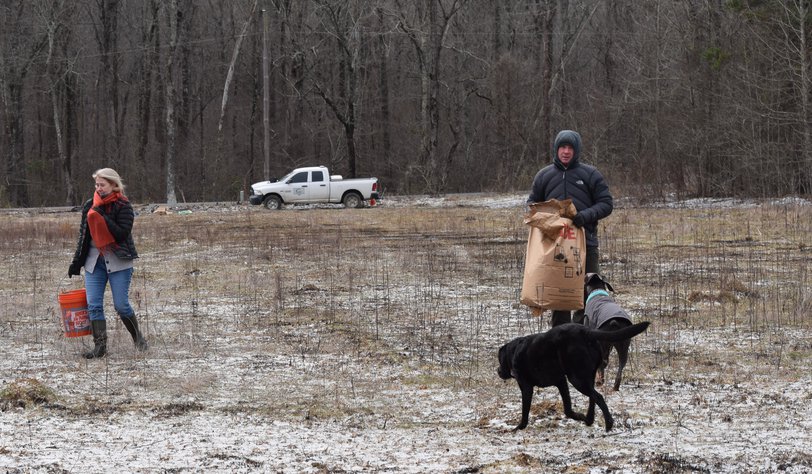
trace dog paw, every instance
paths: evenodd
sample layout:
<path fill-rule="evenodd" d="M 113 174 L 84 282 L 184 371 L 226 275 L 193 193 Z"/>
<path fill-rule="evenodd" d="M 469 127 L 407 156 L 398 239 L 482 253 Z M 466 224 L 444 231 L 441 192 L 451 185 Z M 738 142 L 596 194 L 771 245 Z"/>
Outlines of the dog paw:
<path fill-rule="evenodd" d="M 527 427 L 529 420 L 523 419 L 522 419 L 516 427 L 511 430 L 510 431 L 514 433 L 524 429 Z"/>
<path fill-rule="evenodd" d="M 576 412 L 572 412 L 569 416 L 571 418 L 577 421 L 582 421 L 586 422 L 587 420 L 586 416 L 584 414 Z M 588 426 L 591 423 L 587 423 Z"/>

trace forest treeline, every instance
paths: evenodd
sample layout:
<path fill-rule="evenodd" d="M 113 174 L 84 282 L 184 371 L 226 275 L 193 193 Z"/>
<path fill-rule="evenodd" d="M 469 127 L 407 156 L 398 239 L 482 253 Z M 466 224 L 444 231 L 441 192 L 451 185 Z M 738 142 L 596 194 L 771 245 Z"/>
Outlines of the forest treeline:
<path fill-rule="evenodd" d="M 188 0 L 6 0 L 0 3 L 0 206 L 75 205 L 90 196 L 93 170 L 108 166 L 118 169 L 129 186 L 128 195 L 137 202 L 234 200 L 255 181 L 278 176 L 295 166 L 324 164 L 343 176 L 377 176 L 391 194 L 527 190 L 535 173 L 551 160 L 551 142 L 558 129 L 576 129 L 583 136 L 582 160 L 600 167 L 615 193 L 648 197 L 809 195 L 812 191 L 812 20 L 809 0 Z"/>

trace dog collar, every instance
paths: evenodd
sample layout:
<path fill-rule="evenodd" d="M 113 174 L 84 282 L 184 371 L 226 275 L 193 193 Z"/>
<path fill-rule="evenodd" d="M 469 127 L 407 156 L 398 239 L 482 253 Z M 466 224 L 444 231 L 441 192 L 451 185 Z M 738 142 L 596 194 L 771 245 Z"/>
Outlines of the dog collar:
<path fill-rule="evenodd" d="M 586 301 L 586 303 L 588 303 L 590 299 L 594 296 L 598 295 L 602 295 L 609 296 L 608 292 L 604 290 L 598 290 L 591 292 Z"/>

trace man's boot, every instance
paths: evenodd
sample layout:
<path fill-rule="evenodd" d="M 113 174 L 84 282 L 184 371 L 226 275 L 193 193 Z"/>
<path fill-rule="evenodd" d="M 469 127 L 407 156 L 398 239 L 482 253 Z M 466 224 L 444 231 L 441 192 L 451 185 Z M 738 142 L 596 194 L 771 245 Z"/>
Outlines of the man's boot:
<path fill-rule="evenodd" d="M 134 313 L 131 317 L 126 317 L 122 316 L 121 318 L 126 328 L 131 335 L 135 346 L 139 351 L 145 351 L 148 349 L 148 345 L 139 328 L 138 322 Z"/>
<path fill-rule="evenodd" d="M 86 359 L 100 358 L 106 355 L 107 336 L 106 331 L 106 320 L 91 320 L 91 326 L 94 344 L 94 348 L 90 351 L 83 354 Z"/>

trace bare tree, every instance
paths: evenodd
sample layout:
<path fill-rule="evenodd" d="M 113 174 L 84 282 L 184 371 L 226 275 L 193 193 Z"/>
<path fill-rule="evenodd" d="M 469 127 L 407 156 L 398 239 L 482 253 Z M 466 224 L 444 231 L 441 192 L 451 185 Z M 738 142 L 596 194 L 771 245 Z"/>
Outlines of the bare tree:
<path fill-rule="evenodd" d="M 798 158 L 791 161 L 797 173 L 797 183 L 793 191 L 803 193 L 812 193 L 812 3 L 808 0 L 787 0 L 778 2 L 777 14 L 774 18 L 777 34 L 783 41 L 777 43 L 784 47 L 774 53 L 787 62 L 787 78 L 792 87 L 788 94 L 797 99 L 791 118 L 789 126 L 797 130 L 800 146 L 796 147 Z M 776 43 L 766 42 L 771 45 Z"/>
<path fill-rule="evenodd" d="M 99 50 L 98 81 L 95 81 L 97 102 L 99 107 L 95 115 L 97 132 L 95 136 L 100 142 L 102 156 L 97 158 L 110 161 L 111 166 L 119 167 L 122 135 L 122 130 L 124 119 L 120 114 L 126 109 L 126 102 L 122 108 L 119 89 L 120 73 L 119 28 L 118 24 L 120 4 L 118 0 L 95 0 L 97 15 L 91 15 L 97 45 Z"/>
<path fill-rule="evenodd" d="M 164 12 L 164 17 L 167 23 L 168 33 L 166 54 L 164 62 L 163 79 L 165 94 L 165 122 L 166 132 L 165 155 L 165 177 L 166 203 L 171 204 L 176 204 L 177 200 L 175 188 L 176 143 L 177 121 L 175 110 L 175 101 L 176 59 L 178 51 L 178 33 L 179 13 L 177 0 L 170 0 L 162 5 Z"/>
<path fill-rule="evenodd" d="M 48 81 L 48 92 L 51 98 L 55 140 L 57 149 L 58 161 L 63 171 L 63 179 L 65 186 L 65 204 L 72 205 L 76 203 L 76 197 L 73 181 L 70 152 L 67 148 L 68 140 L 63 130 L 62 115 L 66 115 L 70 119 L 70 114 L 61 114 L 61 108 L 60 91 L 66 90 L 64 77 L 74 73 L 70 68 L 70 58 L 60 58 L 62 66 L 57 65 L 54 57 L 58 52 L 58 41 L 67 43 L 71 32 L 69 27 L 72 23 L 74 10 L 62 0 L 53 2 L 47 2 L 41 6 L 40 15 L 44 24 L 47 37 L 47 50 L 45 64 Z"/>
<path fill-rule="evenodd" d="M 489 0 L 270 0 L 243 2 L 176 0 L 9 1 L 0 3 L 0 203 L 14 206 L 75 200 L 76 177 L 108 159 L 138 185 L 130 191 L 138 198 L 176 200 L 226 199 L 263 171 L 254 146 L 260 142 L 261 29 L 252 27 L 251 11 L 263 4 L 270 13 L 268 128 L 274 140 L 269 153 L 274 173 L 297 165 L 329 162 L 350 175 L 375 173 L 394 192 L 437 192 L 526 189 L 539 166 L 547 163 L 555 130 L 573 126 L 585 136 L 584 160 L 598 165 L 618 192 L 655 196 L 674 191 L 683 196 L 809 194 L 812 190 L 812 18 L 809 0 L 726 1 L 722 0 L 651 1 L 531 0 L 496 2 Z M 91 28 L 74 28 L 79 12 L 89 18 Z M 764 159 L 781 149 L 782 167 Z"/>
<path fill-rule="evenodd" d="M 415 49 L 420 83 L 420 144 L 418 152 L 418 164 L 409 168 L 423 179 L 427 191 L 432 192 L 439 191 L 436 172 L 438 163 L 437 151 L 440 125 L 440 94 L 442 78 L 442 54 L 444 47 L 444 40 L 455 16 L 466 4 L 468 0 L 423 0 L 414 4 L 410 9 L 401 0 L 396 0 L 399 27 L 407 36 Z"/>
<path fill-rule="evenodd" d="M 24 207 L 30 204 L 27 179 L 24 122 L 23 91 L 26 86 L 26 79 L 39 54 L 47 46 L 47 38 L 35 35 L 31 23 L 23 20 L 29 12 L 26 8 L 28 2 L 20 0 L 13 4 L 6 2 L 0 8 L 0 17 L 3 24 L 3 30 L 8 32 L 5 41 L 0 42 L 0 100 L 2 104 L 3 132 L 8 147 L 7 152 L 2 154 L 5 161 L 5 180 L 1 187 L 7 190 L 9 204 Z"/>
<path fill-rule="evenodd" d="M 389 26 L 386 22 L 385 15 L 379 7 L 376 11 L 379 31 L 378 32 L 377 52 L 378 58 L 378 73 L 379 81 L 378 86 L 380 115 L 379 128 L 381 135 L 381 160 L 391 174 L 392 171 L 392 150 L 391 127 L 390 81 L 388 65 L 390 45 L 387 39 L 387 32 L 390 31 Z"/>
<path fill-rule="evenodd" d="M 150 139 L 150 131 L 152 120 L 155 78 L 159 71 L 160 17 L 159 19 L 160 5 L 158 0 L 149 0 L 142 3 L 140 12 L 141 18 L 138 43 L 140 55 L 137 56 L 137 68 L 138 72 L 136 90 L 137 99 L 136 106 L 136 112 L 137 120 L 135 126 L 136 134 L 135 138 L 136 144 L 135 158 L 140 168 L 138 173 L 145 177 L 148 164 L 147 152 Z"/>
<path fill-rule="evenodd" d="M 541 45 L 537 71 L 541 86 L 538 95 L 537 103 L 534 109 L 538 122 L 538 128 L 532 127 L 532 133 L 538 133 L 541 156 L 548 158 L 552 140 L 550 136 L 552 132 L 551 127 L 553 103 L 553 88 L 556 84 L 558 76 L 554 71 L 555 54 L 554 49 L 555 20 L 557 9 L 557 0 L 545 0 L 536 3 L 537 7 L 534 16 L 536 33 Z M 520 161 L 524 161 L 527 146 L 520 157 Z"/>
<path fill-rule="evenodd" d="M 317 0 L 315 13 L 324 32 L 336 43 L 339 57 L 337 72 L 338 81 L 334 82 L 335 87 L 329 87 L 322 83 L 334 75 L 329 72 L 320 78 L 313 78 L 314 91 L 330 109 L 343 128 L 347 151 L 348 175 L 353 178 L 357 176 L 357 154 L 355 134 L 357 123 L 357 111 L 359 96 L 358 87 L 361 49 L 362 45 L 362 19 L 371 10 L 367 2 L 362 0 Z M 318 56 L 313 60 L 324 60 L 324 55 L 320 52 L 321 48 L 313 48 L 313 53 Z"/>
<path fill-rule="evenodd" d="M 727 48 L 716 46 L 705 51 L 704 59 L 723 76 L 722 99 L 728 108 L 727 113 L 712 124 L 727 136 L 729 145 L 736 153 L 724 162 L 724 173 L 736 176 L 735 180 L 719 180 L 727 185 L 715 193 L 724 195 L 741 194 L 772 195 L 790 193 L 809 193 L 812 188 L 812 181 L 810 141 L 812 137 L 812 120 L 810 116 L 812 52 L 810 46 L 812 39 L 812 17 L 808 0 L 777 0 L 757 3 L 740 2 L 731 5 L 735 14 L 726 19 L 740 23 Z M 774 155 L 777 148 L 781 150 L 781 167 L 765 157 Z"/>
<path fill-rule="evenodd" d="M 223 120 L 229 96 L 229 90 L 231 85 L 238 56 L 239 56 L 243 40 L 250 25 L 253 20 L 256 10 L 258 2 L 259 1 L 255 0 L 247 19 L 244 24 L 241 32 L 238 36 L 235 43 L 232 55 L 231 61 L 229 64 L 228 71 L 224 82 L 219 119 L 217 128 L 218 132 L 222 132 L 223 124 Z"/>

